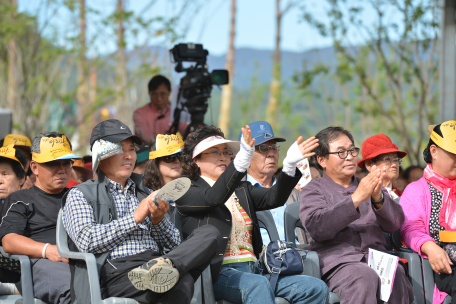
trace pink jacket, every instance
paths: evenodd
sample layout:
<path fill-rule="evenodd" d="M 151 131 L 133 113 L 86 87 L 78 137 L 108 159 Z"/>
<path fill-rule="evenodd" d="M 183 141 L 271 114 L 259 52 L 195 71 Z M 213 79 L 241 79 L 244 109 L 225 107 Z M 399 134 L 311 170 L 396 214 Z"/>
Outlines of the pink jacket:
<path fill-rule="evenodd" d="M 431 195 L 429 187 L 425 178 L 424 177 L 419 180 L 408 185 L 404 191 L 400 199 L 400 205 L 402 206 L 405 216 L 405 220 L 401 228 L 401 236 L 406 245 L 413 250 L 419 253 L 422 257 L 427 258 L 425 254 L 421 252 L 421 246 L 428 241 L 434 241 L 430 235 L 429 226 L 431 211 Z M 436 286 L 434 288 L 433 303 L 438 304 L 443 302 L 447 294 L 438 290 Z"/>

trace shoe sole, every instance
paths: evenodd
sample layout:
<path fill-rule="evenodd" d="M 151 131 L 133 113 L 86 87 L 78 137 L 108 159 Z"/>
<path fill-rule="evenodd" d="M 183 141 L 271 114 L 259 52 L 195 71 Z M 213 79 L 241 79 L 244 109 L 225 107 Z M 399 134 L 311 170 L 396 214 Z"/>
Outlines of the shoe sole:
<path fill-rule="evenodd" d="M 136 289 L 140 290 L 144 290 L 148 289 L 154 292 L 158 293 L 162 293 L 166 292 L 172 288 L 177 282 L 179 278 L 179 274 L 176 268 L 168 267 L 157 266 L 152 269 L 148 271 L 141 268 L 134 269 L 128 273 L 128 277 L 131 282 Z"/>

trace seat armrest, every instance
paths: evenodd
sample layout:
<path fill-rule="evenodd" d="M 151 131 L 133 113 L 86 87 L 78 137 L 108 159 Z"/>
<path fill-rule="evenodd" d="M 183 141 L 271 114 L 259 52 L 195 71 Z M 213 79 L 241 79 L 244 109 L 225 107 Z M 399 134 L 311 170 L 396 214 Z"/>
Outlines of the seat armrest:
<path fill-rule="evenodd" d="M 320 279 L 321 277 L 320 267 L 319 262 L 318 254 L 314 251 L 308 251 L 306 257 L 303 261 L 304 266 L 304 270 L 302 274 Z"/>
<path fill-rule="evenodd" d="M 0 246 L 0 252 L 4 257 L 20 261 L 21 271 L 21 282 L 23 302 L 25 304 L 30 304 L 35 303 L 34 299 L 33 284 L 32 278 L 31 265 L 29 257 L 25 255 L 9 254 L 4 251 L 2 246 Z"/>

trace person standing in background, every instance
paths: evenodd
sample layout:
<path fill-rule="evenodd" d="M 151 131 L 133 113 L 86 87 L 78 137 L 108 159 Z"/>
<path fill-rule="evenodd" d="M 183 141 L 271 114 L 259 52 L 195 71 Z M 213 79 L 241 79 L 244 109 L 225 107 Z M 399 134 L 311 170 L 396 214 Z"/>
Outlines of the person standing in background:
<path fill-rule="evenodd" d="M 169 97 L 171 93 L 171 84 L 168 78 L 161 75 L 156 75 L 148 82 L 148 90 L 150 98 L 150 102 L 144 106 L 135 110 L 133 114 L 134 130 L 135 135 L 139 136 L 145 143 L 149 144 L 151 140 L 155 138 L 158 134 L 164 134 L 169 130 L 170 126 L 171 106 L 169 102 Z M 179 125 L 179 132 L 183 135 L 188 124 L 182 121 Z"/>

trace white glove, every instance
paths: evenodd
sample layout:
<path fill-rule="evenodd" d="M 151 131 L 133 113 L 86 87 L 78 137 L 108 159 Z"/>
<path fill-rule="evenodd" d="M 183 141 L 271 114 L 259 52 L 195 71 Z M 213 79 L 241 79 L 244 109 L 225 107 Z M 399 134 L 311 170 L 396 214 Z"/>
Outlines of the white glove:
<path fill-rule="evenodd" d="M 250 165 L 250 161 L 254 154 L 255 149 L 254 147 L 250 147 L 245 141 L 243 137 L 241 137 L 240 147 L 240 151 L 237 154 L 234 160 L 234 165 L 236 170 L 240 172 L 245 172 L 248 168 Z"/>
<path fill-rule="evenodd" d="M 284 160 L 283 161 L 283 167 L 282 171 L 288 175 L 289 176 L 294 177 L 295 175 L 296 168 L 299 161 L 303 160 L 303 157 L 296 141 L 290 146 L 290 147 L 287 152 L 287 154 Z"/>

